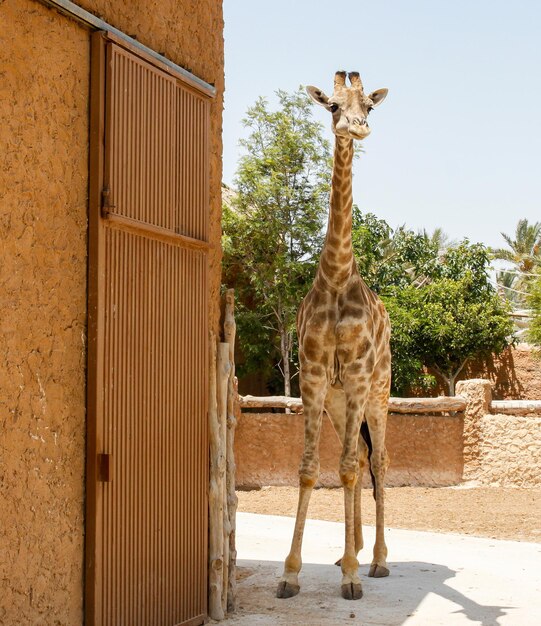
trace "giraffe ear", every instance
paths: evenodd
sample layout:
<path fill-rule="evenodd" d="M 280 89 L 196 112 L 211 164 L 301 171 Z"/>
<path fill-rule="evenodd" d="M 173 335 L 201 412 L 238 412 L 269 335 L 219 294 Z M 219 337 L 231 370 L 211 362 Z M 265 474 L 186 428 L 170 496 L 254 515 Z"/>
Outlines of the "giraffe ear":
<path fill-rule="evenodd" d="M 371 105 L 374 107 L 378 106 L 386 97 L 388 93 L 388 89 L 384 88 L 377 90 L 373 92 L 368 96 L 370 100 L 371 100 L 373 104 Z"/>
<path fill-rule="evenodd" d="M 320 89 L 316 87 L 312 86 L 306 86 L 306 90 L 309 96 L 318 104 L 327 108 L 328 99 L 329 99 L 327 95 Z"/>

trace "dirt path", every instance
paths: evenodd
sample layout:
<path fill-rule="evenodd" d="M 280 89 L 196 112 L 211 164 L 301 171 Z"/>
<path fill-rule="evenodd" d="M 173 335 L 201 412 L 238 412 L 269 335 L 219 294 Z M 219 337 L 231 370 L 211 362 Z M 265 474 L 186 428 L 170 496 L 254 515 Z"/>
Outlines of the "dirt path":
<path fill-rule="evenodd" d="M 407 529 L 457 533 L 501 539 L 541 542 L 541 489 L 530 489 L 487 487 L 416 488 L 412 486 L 386 489 L 386 526 Z M 255 491 L 239 492 L 239 511 L 288 516 L 294 516 L 297 504 L 297 489 L 290 487 L 268 487 Z M 343 498 L 341 489 L 316 489 L 312 495 L 308 518 L 332 521 L 343 521 Z M 365 489 L 362 495 L 364 524 L 371 525 L 375 523 L 375 509 L 371 490 Z"/>

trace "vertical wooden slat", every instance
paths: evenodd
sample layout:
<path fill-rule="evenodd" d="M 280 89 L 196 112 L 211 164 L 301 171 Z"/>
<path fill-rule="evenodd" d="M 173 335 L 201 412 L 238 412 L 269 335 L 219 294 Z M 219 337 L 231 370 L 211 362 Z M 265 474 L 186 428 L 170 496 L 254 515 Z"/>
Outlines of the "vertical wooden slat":
<path fill-rule="evenodd" d="M 93 293 L 96 310 L 94 326 L 89 326 L 89 339 L 97 346 L 89 363 L 89 387 L 92 391 L 88 452 L 110 454 L 111 482 L 98 483 L 96 477 L 89 476 L 91 509 L 95 519 L 87 545 L 91 563 L 87 588 L 87 623 L 94 625 L 164 626 L 202 623 L 206 614 L 207 569 L 208 399 L 207 259 L 205 250 L 186 249 L 177 235 L 182 233 L 205 242 L 207 238 L 208 107 L 202 96 L 183 83 L 117 45 L 108 42 L 105 54 L 102 42 L 100 73 L 94 81 L 100 88 L 102 106 L 94 112 L 94 125 L 106 122 L 102 137 L 94 143 L 101 146 L 102 162 L 96 159 L 93 199 L 95 215 L 91 222 Z M 142 225 L 137 233 L 100 215 L 100 192 L 106 186 L 110 191 L 108 213 L 129 218 Z M 171 241 L 157 237 L 150 227 L 155 225 L 172 233 Z M 96 474 L 95 460 L 87 464 Z M 106 67 L 106 86 L 103 90 L 103 74 Z"/>

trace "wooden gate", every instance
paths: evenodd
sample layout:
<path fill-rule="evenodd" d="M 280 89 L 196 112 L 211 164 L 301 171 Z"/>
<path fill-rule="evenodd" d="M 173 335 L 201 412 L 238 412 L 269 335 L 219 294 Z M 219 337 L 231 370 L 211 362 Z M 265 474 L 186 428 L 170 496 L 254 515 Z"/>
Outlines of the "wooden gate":
<path fill-rule="evenodd" d="M 91 85 L 91 173 L 89 227 L 89 274 L 86 609 L 86 623 L 95 626 L 167 626 L 203 623 L 207 612 L 208 452 L 207 412 L 208 398 L 207 261 L 208 247 L 208 171 L 209 95 L 164 65 L 104 33 L 93 35 Z"/>

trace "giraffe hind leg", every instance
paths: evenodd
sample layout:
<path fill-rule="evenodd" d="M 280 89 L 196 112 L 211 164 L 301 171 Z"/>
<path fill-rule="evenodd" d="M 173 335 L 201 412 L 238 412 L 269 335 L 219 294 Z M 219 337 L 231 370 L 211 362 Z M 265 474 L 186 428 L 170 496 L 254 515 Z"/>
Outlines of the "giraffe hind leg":
<path fill-rule="evenodd" d="M 369 461 L 373 484 L 374 498 L 376 502 L 376 539 L 374 547 L 373 557 L 368 576 L 379 578 L 389 576 L 389 570 L 387 564 L 387 549 L 384 537 L 384 480 L 389 461 L 385 445 L 385 435 L 388 406 L 388 384 L 385 380 L 375 381 L 365 412 L 367 426 L 366 431 L 368 448 L 371 448 Z"/>
<path fill-rule="evenodd" d="M 363 547 L 361 504 L 362 482 L 363 471 L 368 459 L 369 449 L 362 434 L 362 425 L 358 443 L 359 465 L 359 474 L 354 493 L 354 516 L 355 538 L 355 549 L 357 555 Z M 325 402 L 325 410 L 342 445 L 344 444 L 345 430 L 345 413 L 346 409 L 345 394 L 342 390 L 338 390 L 329 388 Z M 341 565 L 342 559 L 340 558 L 334 564 L 338 566 Z"/>

